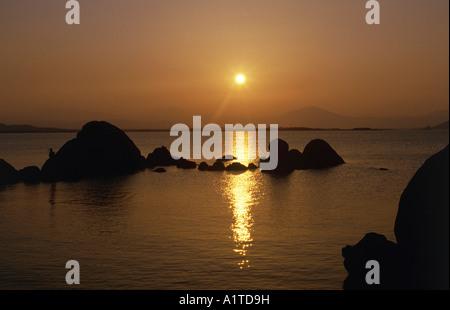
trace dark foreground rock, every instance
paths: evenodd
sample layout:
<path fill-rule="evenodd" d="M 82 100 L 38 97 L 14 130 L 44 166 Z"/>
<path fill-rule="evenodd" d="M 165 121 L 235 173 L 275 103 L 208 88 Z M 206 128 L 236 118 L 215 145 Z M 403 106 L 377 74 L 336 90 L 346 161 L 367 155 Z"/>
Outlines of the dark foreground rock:
<path fill-rule="evenodd" d="M 349 273 L 348 277 L 345 279 L 343 287 L 347 290 L 374 289 L 399 289 L 406 288 L 403 280 L 404 268 L 401 263 L 401 257 L 398 245 L 391 241 L 387 240 L 384 235 L 373 233 L 368 233 L 359 243 L 353 246 L 348 246 L 342 249 L 342 254 L 345 259 L 343 264 Z M 380 266 L 380 285 L 368 285 L 366 282 L 366 274 L 370 271 L 366 267 L 367 262 L 371 260 L 376 260 Z"/>
<path fill-rule="evenodd" d="M 344 257 L 344 265 L 349 274 L 344 283 L 344 289 L 449 289 L 449 152 L 448 147 L 429 158 L 413 177 L 404 191 L 400 199 L 399 208 L 395 224 L 395 232 L 397 244 L 387 240 L 384 236 L 373 234 L 366 235 L 361 242 L 352 247 L 348 246 L 341 251 Z M 374 259 L 379 259 L 381 284 L 368 286 L 365 281 L 367 270 L 362 264 Z"/>
<path fill-rule="evenodd" d="M 276 169 L 264 172 L 275 174 L 286 174 L 291 172 L 294 170 L 319 169 L 329 168 L 346 163 L 344 161 L 330 145 L 326 141 L 319 139 L 313 140 L 308 143 L 302 154 L 299 150 L 293 149 L 290 150 L 287 142 L 281 139 L 277 139 L 272 141 L 269 146 L 269 152 L 277 142 L 278 146 L 278 165 Z M 270 161 L 270 158 L 260 161 L 265 162 Z"/>
<path fill-rule="evenodd" d="M 414 280 L 424 284 L 426 288 L 449 288 L 449 146 L 428 159 L 416 173 L 405 189 L 401 197 L 394 230 L 397 242 L 402 250 L 408 258 L 408 263 L 413 267 L 423 271 L 413 276 Z"/>
<path fill-rule="evenodd" d="M 78 134 L 76 138 L 67 142 L 55 155 L 48 159 L 42 168 L 41 174 L 43 181 L 71 181 L 78 180 L 90 177 L 105 176 L 114 176 L 128 174 L 132 173 L 144 168 L 144 160 L 139 150 L 130 138 L 120 129 L 106 122 L 99 122 L 95 121 L 86 124 Z"/>
<path fill-rule="evenodd" d="M 177 159 L 173 158 L 169 150 L 165 146 L 161 146 L 163 147 L 156 148 L 153 152 L 149 154 L 145 162 L 147 168 L 154 168 L 160 166 L 175 166 L 182 169 L 194 169 L 198 166 L 195 162 L 187 160 L 183 158 Z"/>

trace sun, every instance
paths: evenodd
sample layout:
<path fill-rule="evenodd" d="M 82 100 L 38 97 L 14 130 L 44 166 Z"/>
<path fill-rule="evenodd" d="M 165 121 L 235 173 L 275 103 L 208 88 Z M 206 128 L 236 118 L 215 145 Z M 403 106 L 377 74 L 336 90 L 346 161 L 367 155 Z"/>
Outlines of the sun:
<path fill-rule="evenodd" d="M 238 84 L 243 84 L 245 81 L 246 80 L 244 75 L 240 74 L 236 76 L 236 79 L 235 79 Z"/>

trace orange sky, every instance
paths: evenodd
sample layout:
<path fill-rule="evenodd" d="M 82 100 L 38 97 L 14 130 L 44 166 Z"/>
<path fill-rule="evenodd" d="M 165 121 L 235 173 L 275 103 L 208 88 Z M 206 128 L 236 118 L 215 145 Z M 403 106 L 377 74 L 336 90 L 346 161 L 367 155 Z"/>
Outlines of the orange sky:
<path fill-rule="evenodd" d="M 371 27 L 365 23 L 365 1 L 361 0 L 160 0 L 156 1 L 138 0 L 81 0 L 81 25 L 70 26 L 65 23 L 65 0 L 32 1 L 10 0 L 0 2 L 0 123 L 30 122 L 41 125 L 53 118 L 77 120 L 81 117 L 116 118 L 140 121 L 154 118 L 155 110 L 164 107 L 180 107 L 194 114 L 238 114 L 265 116 L 313 105 L 338 113 L 354 116 L 417 115 L 449 108 L 449 0 L 409 0 L 381 1 L 381 25 Z M 245 86 L 238 87 L 233 80 L 238 73 L 246 74 Z"/>

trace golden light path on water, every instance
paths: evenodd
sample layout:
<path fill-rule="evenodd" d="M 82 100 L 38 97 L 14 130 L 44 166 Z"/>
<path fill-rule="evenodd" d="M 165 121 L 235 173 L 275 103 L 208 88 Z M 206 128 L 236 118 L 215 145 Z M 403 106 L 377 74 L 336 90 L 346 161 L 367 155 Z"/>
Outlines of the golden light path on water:
<path fill-rule="evenodd" d="M 258 203 L 263 192 L 261 180 L 261 172 L 257 170 L 240 173 L 227 173 L 224 191 L 230 203 L 230 208 L 233 215 L 233 221 L 231 225 L 232 237 L 235 244 L 233 251 L 237 253 L 241 258 L 238 264 L 240 269 L 251 267 L 251 263 L 248 257 L 248 252 L 253 243 L 252 231 L 254 222 L 252 210 Z M 247 165 L 254 160 L 248 158 L 248 135 L 246 134 L 241 136 L 237 134 L 234 138 L 234 145 L 236 145 L 239 140 L 244 139 L 243 148 L 234 149 L 234 155 L 238 159 L 234 161 Z"/>

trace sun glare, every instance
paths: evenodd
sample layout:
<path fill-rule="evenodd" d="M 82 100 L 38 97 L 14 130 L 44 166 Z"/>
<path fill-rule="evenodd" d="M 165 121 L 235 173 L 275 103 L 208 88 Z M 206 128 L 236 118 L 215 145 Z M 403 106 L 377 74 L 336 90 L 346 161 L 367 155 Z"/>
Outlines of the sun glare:
<path fill-rule="evenodd" d="M 239 75 L 237 75 L 236 78 L 236 82 L 239 84 L 243 84 L 245 81 L 245 76 L 241 74 Z"/>

